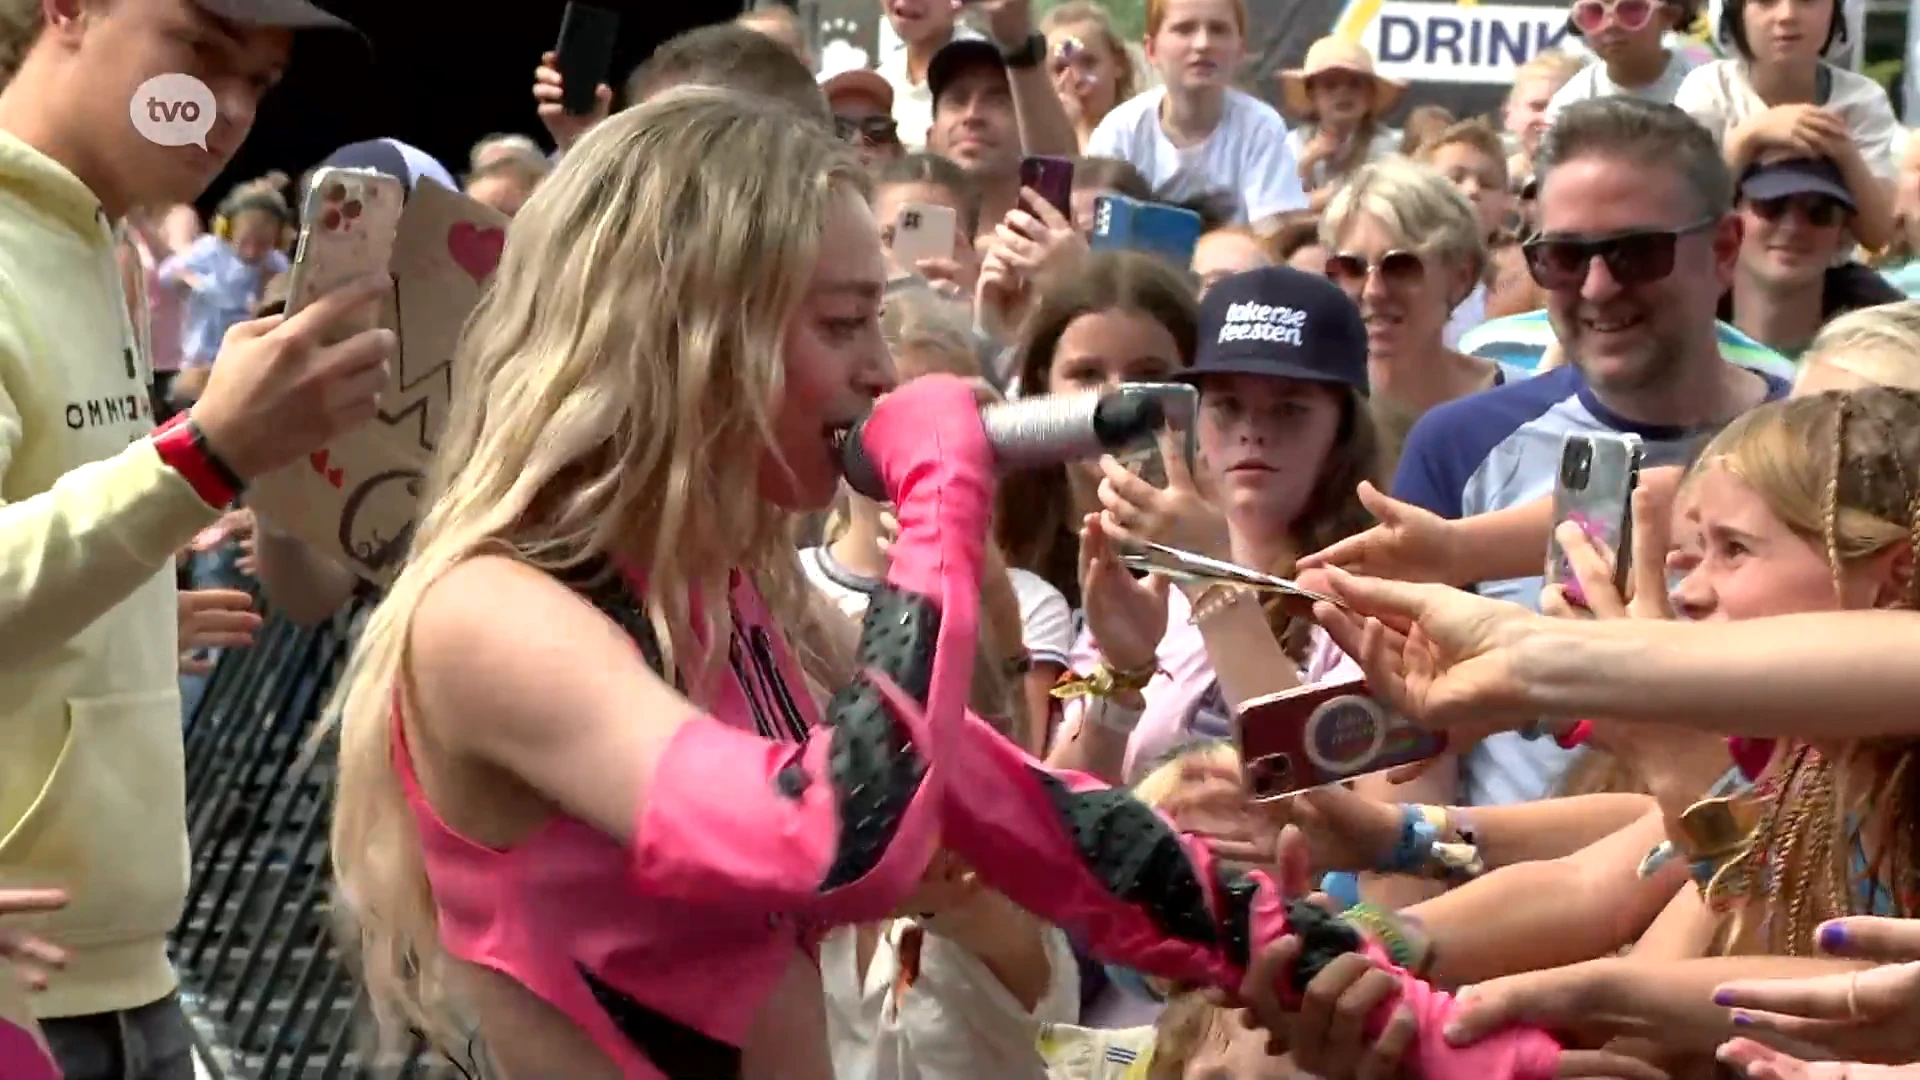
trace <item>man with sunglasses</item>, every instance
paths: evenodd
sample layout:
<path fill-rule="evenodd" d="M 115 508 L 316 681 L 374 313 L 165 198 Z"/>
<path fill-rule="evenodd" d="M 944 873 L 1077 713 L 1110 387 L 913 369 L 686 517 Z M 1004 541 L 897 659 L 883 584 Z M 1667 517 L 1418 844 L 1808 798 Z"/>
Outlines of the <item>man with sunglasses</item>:
<path fill-rule="evenodd" d="M 1439 406 L 1426 414 L 1409 433 L 1394 484 L 1394 495 L 1450 519 L 1490 512 L 1547 497 L 1554 489 L 1564 437 L 1577 432 L 1633 433 L 1643 441 L 1648 465 L 1678 462 L 1701 435 L 1788 389 L 1785 379 L 1731 362 L 1720 347 L 1715 311 L 1732 278 L 1740 244 L 1740 224 L 1732 210 L 1733 184 L 1716 143 L 1704 129 L 1672 106 L 1614 97 L 1569 105 L 1543 140 L 1538 158 L 1540 231 L 1524 246 L 1529 273 L 1547 295 L 1546 317 L 1567 363 L 1559 368 Z M 1462 794 L 1468 804 L 1503 804 L 1548 795 L 1570 756 L 1550 741 L 1510 734 L 1492 737 L 1464 756 Z M 1479 584 L 1478 592 L 1534 606 L 1542 583 L 1538 577 Z"/>
<path fill-rule="evenodd" d="M 1742 225 L 1742 244 L 1732 287 L 1721 302 L 1720 316 L 1785 356 L 1798 357 L 1826 321 L 1858 308 L 1899 301 L 1905 296 L 1876 272 L 1852 260 L 1836 264 L 1836 259 L 1854 246 L 1848 226 L 1857 208 L 1839 167 L 1829 159 L 1776 156 L 1748 168 L 1739 185 L 1738 209 Z"/>
<path fill-rule="evenodd" d="M 863 164 L 872 172 L 904 156 L 905 152 L 893 114 L 895 93 L 892 85 L 874 70 L 855 68 L 820 77 L 820 85 L 832 111 L 835 130 L 840 137 L 856 146 Z"/>

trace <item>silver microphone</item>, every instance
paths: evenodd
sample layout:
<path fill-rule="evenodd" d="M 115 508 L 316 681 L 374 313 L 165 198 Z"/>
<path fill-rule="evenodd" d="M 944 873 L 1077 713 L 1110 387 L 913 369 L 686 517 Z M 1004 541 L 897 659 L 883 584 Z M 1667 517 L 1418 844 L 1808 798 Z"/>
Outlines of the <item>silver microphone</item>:
<path fill-rule="evenodd" d="M 1019 401 L 984 405 L 979 414 L 1000 472 L 1052 466 L 1128 450 L 1149 442 L 1161 430 L 1172 425 L 1193 439 L 1193 421 L 1198 409 L 1198 391 L 1190 385 L 1171 383 L 1129 383 L 1108 389 L 1049 395 Z M 864 496 L 884 503 L 892 497 L 863 445 L 863 421 L 850 427 L 840 445 L 843 474 L 851 489 Z"/>

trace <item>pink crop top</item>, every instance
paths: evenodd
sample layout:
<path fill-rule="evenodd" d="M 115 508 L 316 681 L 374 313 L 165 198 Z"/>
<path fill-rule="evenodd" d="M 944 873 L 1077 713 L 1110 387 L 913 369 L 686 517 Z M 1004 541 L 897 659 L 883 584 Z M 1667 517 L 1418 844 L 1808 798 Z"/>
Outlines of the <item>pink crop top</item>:
<path fill-rule="evenodd" d="M 521 843 L 505 850 L 491 849 L 459 835 L 437 815 L 417 781 L 395 697 L 393 758 L 420 832 L 443 945 L 453 957 L 508 975 L 573 1020 L 629 1078 L 698 1077 L 719 1080 L 740 1075 L 740 1046 L 755 1015 L 798 949 L 812 951 L 818 938 L 786 918 L 751 917 L 653 897 L 639 891 L 627 847 L 576 819 L 558 814 Z M 728 677 L 710 713 L 725 723 L 785 741 L 802 741 L 818 715 L 799 673 L 758 592 L 737 574 L 731 598 L 734 622 Z M 657 642 L 627 583 L 618 581 L 582 594 L 626 629 L 656 671 L 662 666 Z"/>

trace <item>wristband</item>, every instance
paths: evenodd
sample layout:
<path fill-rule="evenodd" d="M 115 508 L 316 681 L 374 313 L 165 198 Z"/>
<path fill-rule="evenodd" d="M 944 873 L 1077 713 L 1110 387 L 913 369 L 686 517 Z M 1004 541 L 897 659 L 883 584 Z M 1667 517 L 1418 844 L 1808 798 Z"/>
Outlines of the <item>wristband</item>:
<path fill-rule="evenodd" d="M 162 462 L 182 476 L 206 504 L 217 509 L 229 508 L 245 489 L 245 483 L 206 441 L 204 433 L 188 412 L 182 414 L 156 430 L 150 438 Z"/>
<path fill-rule="evenodd" d="M 1122 704 L 1111 697 L 1095 696 L 1088 703 L 1082 719 L 1116 734 L 1130 736 L 1138 725 L 1144 713 L 1144 708 Z"/>
<path fill-rule="evenodd" d="M 1063 674 L 1049 692 L 1055 698 L 1066 700 L 1083 697 L 1110 698 L 1121 694 L 1142 692 L 1160 671 L 1155 664 L 1137 670 L 1125 671 L 1113 668 L 1103 660 L 1097 664 L 1093 672 L 1082 677 L 1069 671 Z"/>
<path fill-rule="evenodd" d="M 1394 848 L 1376 867 L 1379 872 L 1403 874 L 1419 874 L 1427 867 L 1434 845 L 1441 840 L 1441 826 L 1428 812 L 1431 808 L 1413 804 L 1401 804 L 1402 820 L 1399 838 Z"/>
<path fill-rule="evenodd" d="M 1415 927 L 1413 920 L 1375 905 L 1363 902 L 1349 907 L 1338 918 L 1374 941 L 1384 950 L 1393 964 L 1416 976 L 1422 976 L 1432 967 L 1433 951 L 1430 940 Z"/>

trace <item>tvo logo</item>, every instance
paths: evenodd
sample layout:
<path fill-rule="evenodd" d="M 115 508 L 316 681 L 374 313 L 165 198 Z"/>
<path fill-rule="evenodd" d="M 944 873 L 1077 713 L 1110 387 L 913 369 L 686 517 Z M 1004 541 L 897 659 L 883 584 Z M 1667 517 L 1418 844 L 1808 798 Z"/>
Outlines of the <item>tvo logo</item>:
<path fill-rule="evenodd" d="M 196 78 L 182 73 L 166 73 L 146 80 L 135 91 L 129 104 L 129 117 L 136 130 L 149 141 L 162 146 L 197 146 L 203 150 L 207 149 L 206 137 L 216 119 L 216 103 L 210 87 Z"/>

